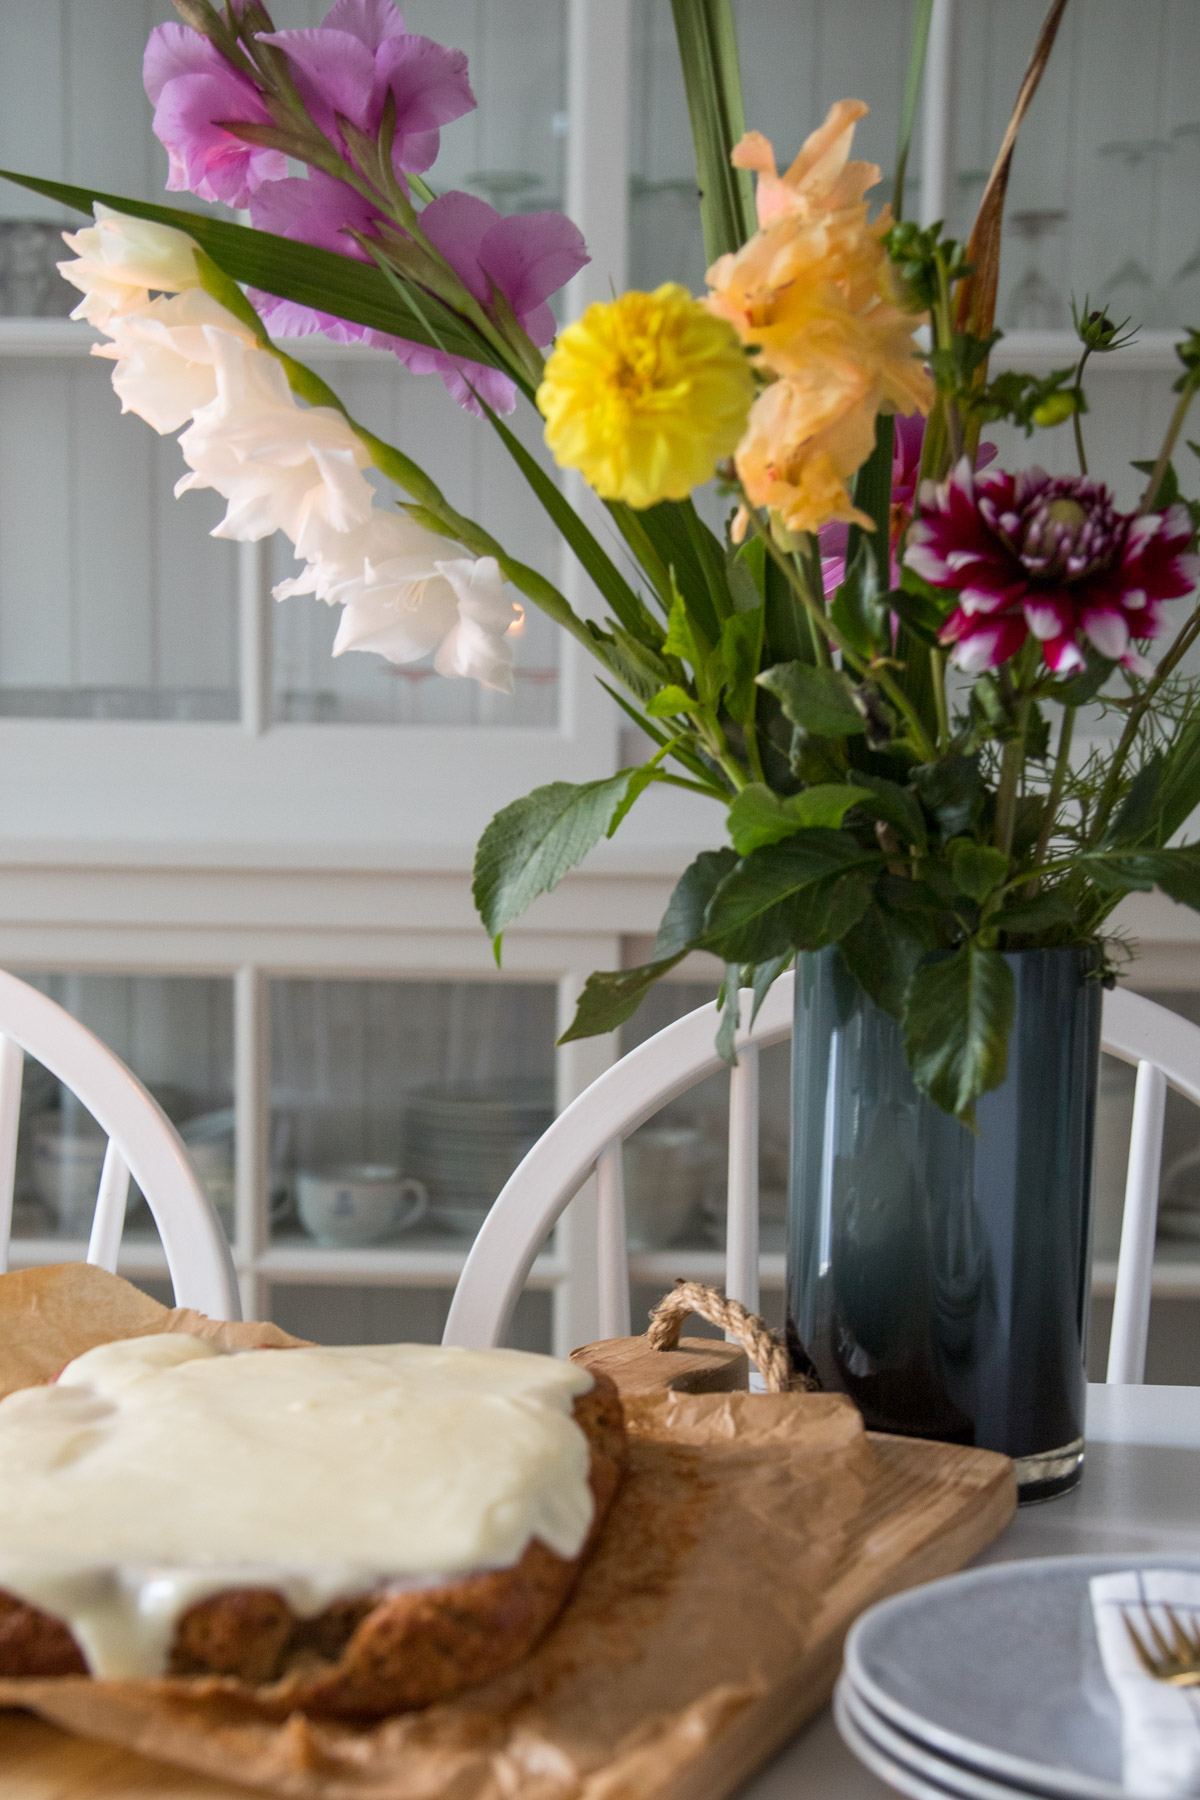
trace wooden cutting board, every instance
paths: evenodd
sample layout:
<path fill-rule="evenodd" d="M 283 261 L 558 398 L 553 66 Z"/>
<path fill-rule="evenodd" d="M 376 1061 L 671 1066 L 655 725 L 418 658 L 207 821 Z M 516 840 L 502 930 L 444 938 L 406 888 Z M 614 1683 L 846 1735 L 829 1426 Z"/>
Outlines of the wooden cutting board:
<path fill-rule="evenodd" d="M 112 1746 L 74 1737 L 24 1713 L 0 1712 L 0 1790 L 5 1800 L 243 1800 L 262 1791 L 197 1774 Z M 1015 1494 L 1010 1465 L 988 1454 L 954 1446 L 899 1439 L 876 1440 L 888 1467 L 880 1502 L 881 1518 L 890 1504 L 886 1491 L 900 1489 L 918 1464 L 923 1478 L 936 1473 L 951 1501 L 934 1538 L 918 1517 L 898 1513 L 889 1536 L 889 1561 L 897 1575 L 888 1585 L 896 1590 L 959 1568 L 998 1534 L 1012 1514 Z M 815 1647 L 801 1669 L 781 1670 L 779 1682 L 745 1711 L 699 1762 L 682 1772 L 663 1800 L 720 1800 L 799 1727 L 829 1695 L 840 1665 L 842 1632 Z M 676 1352 L 649 1353 L 642 1338 L 585 1347 L 575 1355 L 612 1375 L 627 1394 L 672 1390 L 699 1393 L 737 1389 L 745 1385 L 746 1365 L 742 1351 L 712 1340 L 684 1340 Z"/>

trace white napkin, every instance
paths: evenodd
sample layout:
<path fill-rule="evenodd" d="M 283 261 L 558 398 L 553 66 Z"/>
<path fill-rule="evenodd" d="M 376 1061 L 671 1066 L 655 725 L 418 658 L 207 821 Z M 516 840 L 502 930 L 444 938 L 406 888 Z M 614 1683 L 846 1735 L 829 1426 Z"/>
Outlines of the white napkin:
<path fill-rule="evenodd" d="M 1125 1623 L 1126 1612 L 1146 1642 L 1145 1607 L 1170 1641 L 1170 1631 L 1156 1607 L 1168 1602 L 1190 1631 L 1200 1627 L 1200 1574 L 1166 1569 L 1146 1569 L 1094 1577 L 1090 1583 L 1093 1617 L 1105 1672 L 1118 1700 L 1122 1719 L 1124 1784 L 1131 1794 L 1155 1800 L 1168 1796 L 1200 1795 L 1200 1689 L 1175 1688 L 1149 1674 L 1140 1662 Z"/>

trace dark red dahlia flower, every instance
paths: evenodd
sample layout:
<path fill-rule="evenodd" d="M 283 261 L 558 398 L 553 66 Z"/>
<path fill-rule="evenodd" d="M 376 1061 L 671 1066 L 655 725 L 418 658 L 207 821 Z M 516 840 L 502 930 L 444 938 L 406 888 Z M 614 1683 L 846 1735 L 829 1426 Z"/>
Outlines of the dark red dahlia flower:
<path fill-rule="evenodd" d="M 934 587 L 958 592 L 958 605 L 940 633 L 942 642 L 953 644 L 952 661 L 972 674 L 1009 660 L 1033 633 L 1048 668 L 1064 677 L 1085 667 L 1084 640 L 1107 657 L 1140 674 L 1148 667 L 1132 644 L 1151 640 L 1163 630 L 1162 602 L 1191 592 L 1200 562 L 1186 551 L 1193 529 L 1182 506 L 1142 516 L 1117 512 L 1107 487 L 1086 477 L 1052 477 L 1036 466 L 1015 475 L 1002 470 L 973 473 L 965 457 L 943 485 L 925 484 L 921 492 L 921 516 L 912 526 L 905 562 Z"/>

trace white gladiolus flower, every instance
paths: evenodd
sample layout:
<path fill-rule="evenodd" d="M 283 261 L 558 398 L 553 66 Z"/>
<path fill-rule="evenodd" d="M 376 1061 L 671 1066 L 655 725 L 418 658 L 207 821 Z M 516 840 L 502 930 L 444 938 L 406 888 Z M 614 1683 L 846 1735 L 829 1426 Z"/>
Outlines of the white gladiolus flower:
<path fill-rule="evenodd" d="M 333 540 L 302 576 L 280 584 L 274 591 L 277 600 L 308 592 L 344 608 L 333 648 L 335 657 L 350 651 L 373 652 L 396 664 L 411 663 L 436 650 L 435 666 L 442 675 L 471 677 L 487 687 L 511 693 L 513 653 L 507 634 L 521 613 L 504 594 L 499 568 L 494 558 L 473 559 L 448 556 L 449 541 L 401 516 L 376 511 L 365 528 Z"/>
<path fill-rule="evenodd" d="M 79 260 L 57 264 L 60 274 L 85 295 L 70 316 L 104 329 L 111 318 L 146 306 L 150 291 L 176 292 L 201 285 L 194 254 L 198 247 L 190 236 L 174 228 L 116 212 L 99 202 L 94 203 L 95 224 L 76 233 L 63 233 L 63 239 Z"/>
<path fill-rule="evenodd" d="M 373 508 L 372 489 L 362 473 L 370 458 L 340 412 L 328 407 L 302 407 L 293 396 L 276 358 L 228 333 L 205 326 L 213 350 L 216 397 L 200 409 L 179 442 L 191 472 L 176 485 L 176 493 L 211 486 L 228 500 L 227 514 L 211 535 L 253 542 L 281 529 L 294 543 L 298 554 L 312 561 L 321 555 L 331 537 L 365 525 Z"/>
<path fill-rule="evenodd" d="M 204 327 L 235 336 L 251 346 L 256 340 L 234 315 L 199 287 L 149 302 L 138 310 L 113 316 L 105 327 L 113 342 L 92 346 L 92 354 L 115 361 L 112 383 L 125 411 L 138 415 L 162 435 L 176 430 L 217 397 L 214 338 Z"/>

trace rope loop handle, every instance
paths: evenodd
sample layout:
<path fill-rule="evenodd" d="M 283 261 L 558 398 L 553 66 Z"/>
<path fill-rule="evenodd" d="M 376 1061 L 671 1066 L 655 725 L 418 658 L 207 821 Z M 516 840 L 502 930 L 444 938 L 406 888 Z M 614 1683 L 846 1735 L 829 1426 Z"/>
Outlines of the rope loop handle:
<path fill-rule="evenodd" d="M 769 1394 L 811 1390 L 815 1384 L 803 1374 L 793 1374 L 788 1350 L 783 1342 L 759 1315 L 749 1312 L 745 1306 L 710 1287 L 681 1279 L 651 1311 L 647 1337 L 651 1350 L 670 1351 L 677 1346 L 685 1318 L 694 1313 L 724 1331 L 742 1347 L 762 1375 Z"/>

